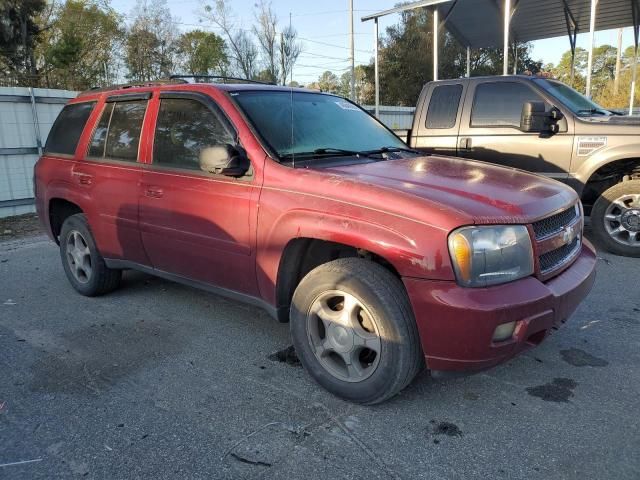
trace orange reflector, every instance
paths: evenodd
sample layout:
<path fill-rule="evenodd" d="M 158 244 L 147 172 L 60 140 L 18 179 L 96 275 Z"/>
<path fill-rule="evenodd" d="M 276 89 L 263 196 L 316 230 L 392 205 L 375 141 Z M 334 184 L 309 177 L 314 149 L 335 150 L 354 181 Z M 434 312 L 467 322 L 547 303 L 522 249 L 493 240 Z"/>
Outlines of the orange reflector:
<path fill-rule="evenodd" d="M 453 248 L 453 253 L 459 269 L 460 279 L 465 282 L 469 282 L 471 275 L 471 247 L 465 236 L 458 232 L 453 238 L 452 244 Z"/>

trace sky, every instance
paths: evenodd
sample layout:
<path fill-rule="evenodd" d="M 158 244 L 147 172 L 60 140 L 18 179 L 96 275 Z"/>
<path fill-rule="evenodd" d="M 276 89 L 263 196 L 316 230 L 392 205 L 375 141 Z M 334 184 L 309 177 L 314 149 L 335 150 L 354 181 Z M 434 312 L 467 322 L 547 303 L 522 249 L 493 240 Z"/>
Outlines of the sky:
<path fill-rule="evenodd" d="M 297 0 L 272 0 L 272 6 L 282 26 L 288 24 L 290 15 L 292 24 L 296 29 L 303 44 L 303 52 L 299 58 L 293 73 L 294 80 L 304 84 L 316 80 L 319 75 L 326 70 L 330 70 L 339 75 L 349 68 L 349 0 L 327 0 L 319 1 Z M 373 55 L 374 36 L 372 22 L 361 22 L 360 18 L 365 15 L 392 8 L 397 0 L 354 0 L 354 24 L 355 60 L 356 64 L 368 64 Z M 188 30 L 198 28 L 221 33 L 219 29 L 199 16 L 204 0 L 166 0 L 167 6 L 178 23 L 179 30 Z M 547 63 L 558 63 L 562 53 L 570 49 L 568 37 L 561 37 L 534 42 L 532 58 Z M 231 0 L 229 3 L 237 19 L 237 24 L 245 28 L 253 24 L 256 0 Z M 596 32 L 594 45 L 608 44 L 617 45 L 617 30 Z M 137 0 L 111 0 L 111 6 L 122 15 L 130 15 Z M 397 15 L 382 17 L 379 23 L 381 36 L 387 27 L 397 23 L 399 19 Z M 623 49 L 633 43 L 632 27 L 624 30 L 623 41 Z M 588 48 L 588 32 L 577 36 L 577 47 Z M 207 0 L 207 4 L 212 4 L 214 0 Z"/>

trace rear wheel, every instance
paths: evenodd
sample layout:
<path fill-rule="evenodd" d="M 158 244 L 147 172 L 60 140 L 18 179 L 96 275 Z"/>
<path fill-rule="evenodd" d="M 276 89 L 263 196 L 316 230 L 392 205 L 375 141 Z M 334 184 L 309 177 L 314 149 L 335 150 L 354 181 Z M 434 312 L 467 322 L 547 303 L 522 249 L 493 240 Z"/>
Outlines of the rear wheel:
<path fill-rule="evenodd" d="M 318 267 L 305 276 L 295 291 L 291 308 L 291 331 L 293 342 L 301 362 L 314 379 L 326 389 L 339 396 L 358 403 L 373 404 L 386 400 L 407 386 L 423 366 L 423 358 L 414 317 L 403 284 L 386 269 L 370 261 L 356 258 L 347 258 L 333 261 Z"/>
<path fill-rule="evenodd" d="M 597 242 L 612 253 L 625 256 L 640 257 L 640 180 L 633 180 L 617 184 L 605 191 L 596 201 L 591 212 L 591 223 Z"/>
<path fill-rule="evenodd" d="M 98 251 L 87 221 L 84 214 L 76 214 L 67 218 L 62 225 L 60 236 L 60 252 L 63 266 L 68 279 L 74 288 L 84 296 L 95 296 L 107 293 L 118 287 L 121 279 L 121 270 L 108 269 L 103 258 Z"/>

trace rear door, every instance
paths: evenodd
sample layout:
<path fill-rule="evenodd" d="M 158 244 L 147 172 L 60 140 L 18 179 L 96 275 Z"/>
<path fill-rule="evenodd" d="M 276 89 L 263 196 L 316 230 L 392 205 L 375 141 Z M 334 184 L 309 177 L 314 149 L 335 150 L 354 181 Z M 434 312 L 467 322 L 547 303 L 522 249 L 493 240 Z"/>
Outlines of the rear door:
<path fill-rule="evenodd" d="M 139 94 L 123 94 L 110 96 L 100 106 L 99 118 L 91 135 L 84 160 L 75 164 L 73 168 L 72 177 L 84 195 L 90 198 L 91 210 L 87 214 L 100 252 L 105 258 L 126 260 L 147 266 L 148 260 L 143 249 L 138 226 L 138 190 L 142 175 L 142 164 L 138 162 L 142 128 L 146 113 L 150 93 Z"/>
<path fill-rule="evenodd" d="M 417 112 L 412 132 L 413 137 L 412 142 L 413 148 L 429 153 L 434 153 L 448 155 L 456 155 L 459 126 L 466 86 L 466 82 L 459 80 L 455 81 L 439 82 L 428 86 L 424 100 L 419 102 L 420 108 Z"/>
<path fill-rule="evenodd" d="M 461 123 L 458 155 L 531 171 L 562 180 L 568 178 L 573 142 L 573 134 L 566 119 L 560 122 L 560 132 L 553 135 L 547 135 L 536 133 L 525 133 L 519 130 L 522 108 L 525 102 L 532 101 L 545 102 L 548 110 L 553 104 L 527 81 L 507 77 L 503 79 L 473 79 L 470 84 Z"/>
<path fill-rule="evenodd" d="M 157 112 L 151 164 L 145 169 L 140 194 L 140 219 L 143 242 L 154 268 L 170 274 L 251 295 L 257 294 L 252 233 L 252 219 L 256 219 L 259 188 L 257 179 L 252 173 L 240 179 L 208 173 L 200 168 L 200 151 L 209 146 L 237 143 L 237 135 L 231 123 L 210 96 L 194 92 L 162 92 L 153 110 Z"/>

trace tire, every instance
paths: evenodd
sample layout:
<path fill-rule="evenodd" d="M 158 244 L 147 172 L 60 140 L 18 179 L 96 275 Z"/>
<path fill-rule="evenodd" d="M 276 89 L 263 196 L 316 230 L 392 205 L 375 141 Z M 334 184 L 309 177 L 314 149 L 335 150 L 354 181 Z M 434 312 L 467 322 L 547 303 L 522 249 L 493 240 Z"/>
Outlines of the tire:
<path fill-rule="evenodd" d="M 108 268 L 98 250 L 94 239 L 84 214 L 75 214 L 67 218 L 62 225 L 60 236 L 60 251 L 62 263 L 67 277 L 72 286 L 81 294 L 89 297 L 105 294 L 114 290 L 120 285 L 122 271 Z"/>
<path fill-rule="evenodd" d="M 596 241 L 600 246 L 613 253 L 619 255 L 633 257 L 640 257 L 640 180 L 632 180 L 619 183 L 606 190 L 596 201 L 591 211 L 591 223 Z"/>
<path fill-rule="evenodd" d="M 290 312 L 290 327 L 293 343 L 299 358 L 306 371 L 322 386 L 333 394 L 353 402 L 370 405 L 382 402 L 395 395 L 408 385 L 424 365 L 424 359 L 411 306 L 403 285 L 392 273 L 376 263 L 358 258 L 343 258 L 319 266 L 305 276 L 295 290 Z"/>

